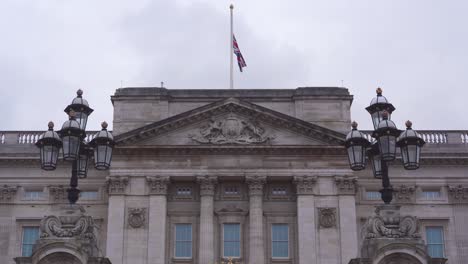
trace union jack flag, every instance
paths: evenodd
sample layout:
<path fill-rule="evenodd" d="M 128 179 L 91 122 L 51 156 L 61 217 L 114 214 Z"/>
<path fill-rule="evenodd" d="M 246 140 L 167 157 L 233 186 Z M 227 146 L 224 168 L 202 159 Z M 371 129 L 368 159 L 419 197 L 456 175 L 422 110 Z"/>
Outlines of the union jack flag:
<path fill-rule="evenodd" d="M 238 64 L 240 71 L 241 72 L 242 72 L 242 68 L 247 66 L 243 57 L 240 51 L 238 44 L 234 35 L 233 36 L 233 51 L 234 53 L 237 57 Z"/>

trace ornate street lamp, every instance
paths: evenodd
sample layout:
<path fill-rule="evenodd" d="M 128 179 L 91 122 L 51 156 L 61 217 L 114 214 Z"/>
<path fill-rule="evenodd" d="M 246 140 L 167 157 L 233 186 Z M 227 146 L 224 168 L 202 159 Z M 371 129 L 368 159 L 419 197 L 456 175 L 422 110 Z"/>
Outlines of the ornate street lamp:
<path fill-rule="evenodd" d="M 399 147 L 404 168 L 408 170 L 413 170 L 419 168 L 420 154 L 421 148 L 425 143 L 418 133 L 411 129 L 411 121 L 406 121 L 407 130 L 403 131 L 398 130 L 395 124 L 390 119 L 390 115 L 395 109 L 382 94 L 382 89 L 378 88 L 376 97 L 371 101 L 371 105 L 365 109 L 371 114 L 371 116 L 375 129 L 371 136 L 376 139 L 371 144 L 357 129 L 357 124 L 353 122 L 351 132 L 346 136 L 345 146 L 347 150 L 350 166 L 352 170 L 363 170 L 365 167 L 365 155 L 361 155 L 361 148 L 367 148 L 367 154 L 372 166 L 374 177 L 382 179 L 381 197 L 385 204 L 389 204 L 392 200 L 393 196 L 393 191 L 388 174 L 388 166 L 387 162 L 395 160 L 396 156 L 396 147 Z"/>
<path fill-rule="evenodd" d="M 72 175 L 70 181 L 70 188 L 67 189 L 69 203 L 74 204 L 78 200 L 80 191 L 78 188 L 78 178 L 87 178 L 88 165 L 90 157 L 94 154 L 95 164 L 96 169 L 104 170 L 109 168 L 112 156 L 112 150 L 115 143 L 112 134 L 106 130 L 108 124 L 103 121 L 103 128 L 89 144 L 84 141 L 86 134 L 85 130 L 88 117 L 94 111 L 89 106 L 87 101 L 82 98 L 83 90 L 77 90 L 77 96 L 64 111 L 69 115 L 69 119 L 64 123 L 61 130 L 57 133 L 53 131 L 53 123 L 49 121 L 49 130 L 41 135 L 36 145 L 40 150 L 41 168 L 45 170 L 55 170 L 60 149 L 62 149 L 63 157 L 63 161 L 72 161 Z"/>

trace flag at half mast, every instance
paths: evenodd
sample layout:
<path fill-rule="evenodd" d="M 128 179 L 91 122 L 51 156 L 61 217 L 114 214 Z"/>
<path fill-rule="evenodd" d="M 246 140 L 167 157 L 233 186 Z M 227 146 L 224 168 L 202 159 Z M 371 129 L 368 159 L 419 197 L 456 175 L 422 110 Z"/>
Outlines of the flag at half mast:
<path fill-rule="evenodd" d="M 240 71 L 241 72 L 243 72 L 242 68 L 247 66 L 241 52 L 240 51 L 238 44 L 234 35 L 233 33 L 233 44 L 232 42 L 233 47 L 233 51 L 236 56 L 237 56 L 237 60 Z"/>

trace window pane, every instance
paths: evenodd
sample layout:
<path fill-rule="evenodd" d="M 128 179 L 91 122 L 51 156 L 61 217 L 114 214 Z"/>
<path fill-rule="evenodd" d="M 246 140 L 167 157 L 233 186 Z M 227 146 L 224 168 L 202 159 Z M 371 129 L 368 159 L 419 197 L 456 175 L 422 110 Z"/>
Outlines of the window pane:
<path fill-rule="evenodd" d="M 371 200 L 380 200 L 381 198 L 381 193 L 377 191 L 367 191 L 366 194 L 366 199 Z"/>
<path fill-rule="evenodd" d="M 224 228 L 223 237 L 224 241 L 223 242 L 223 249 L 224 257 L 240 257 L 240 224 L 224 224 L 223 227 Z"/>
<path fill-rule="evenodd" d="M 41 191 L 25 191 L 24 194 L 24 199 L 27 200 L 38 200 L 42 199 L 43 195 L 43 192 Z"/>
<path fill-rule="evenodd" d="M 31 256 L 33 246 L 38 238 L 39 238 L 39 227 L 25 227 L 23 228 L 22 247 L 22 256 L 27 256 L 25 257 Z"/>
<path fill-rule="evenodd" d="M 190 224 L 176 224 L 175 227 L 175 257 L 183 257 L 188 258 L 192 257 L 192 225 Z"/>
<path fill-rule="evenodd" d="M 96 191 L 83 191 L 81 192 L 80 193 L 80 199 L 85 200 L 98 200 L 98 192 Z"/>
<path fill-rule="evenodd" d="M 288 240 L 289 236 L 288 231 L 289 229 L 287 224 L 273 224 L 272 227 L 272 257 L 288 257 L 288 244 L 289 244 Z"/>
<path fill-rule="evenodd" d="M 428 248 L 428 252 L 431 257 L 444 257 L 444 246 L 443 231 L 442 227 L 426 227 L 426 237 Z"/>
<path fill-rule="evenodd" d="M 441 195 L 440 191 L 423 191 L 423 198 L 428 200 L 440 198 L 441 196 Z"/>

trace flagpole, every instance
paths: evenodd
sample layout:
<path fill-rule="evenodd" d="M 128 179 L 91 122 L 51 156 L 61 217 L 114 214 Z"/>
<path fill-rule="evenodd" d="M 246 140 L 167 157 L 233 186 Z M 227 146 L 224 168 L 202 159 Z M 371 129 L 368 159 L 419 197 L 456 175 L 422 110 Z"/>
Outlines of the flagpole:
<path fill-rule="evenodd" d="M 234 7 L 231 3 L 230 8 L 230 89 L 233 89 L 234 87 L 233 74 L 233 9 Z"/>

